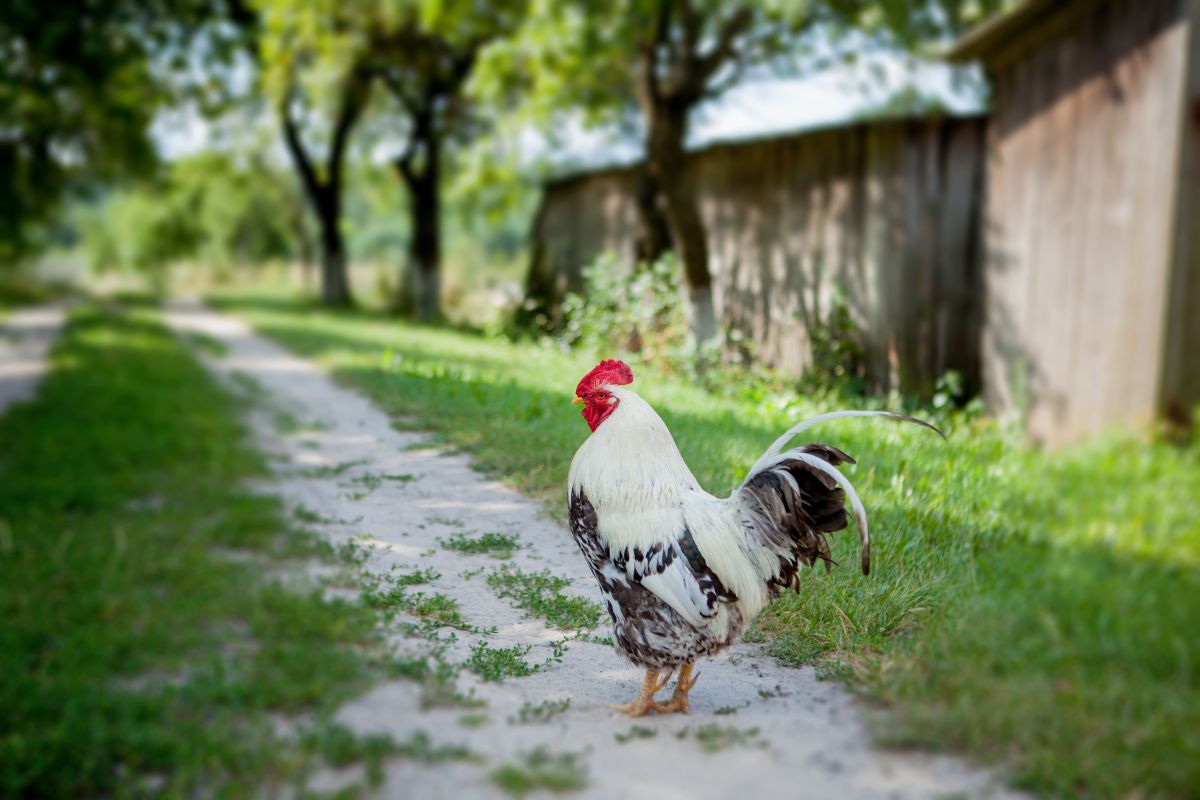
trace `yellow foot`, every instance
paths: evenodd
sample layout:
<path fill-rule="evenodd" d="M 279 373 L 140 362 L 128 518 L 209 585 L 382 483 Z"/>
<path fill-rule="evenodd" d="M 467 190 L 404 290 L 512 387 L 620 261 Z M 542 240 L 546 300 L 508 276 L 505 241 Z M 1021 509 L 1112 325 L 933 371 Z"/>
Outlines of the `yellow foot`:
<path fill-rule="evenodd" d="M 658 704 L 651 698 L 645 698 L 639 695 L 635 700 L 625 704 L 608 704 L 608 708 L 619 712 L 631 717 L 639 717 L 657 709 Z"/>
<path fill-rule="evenodd" d="M 654 694 L 663 688 L 671 678 L 673 671 L 669 671 L 661 680 L 658 679 L 659 669 L 647 669 L 640 693 L 634 700 L 627 704 L 611 705 L 607 707 L 632 717 L 640 717 L 652 710 L 657 710 L 658 704 L 654 699 Z"/>
<path fill-rule="evenodd" d="M 690 713 L 689 693 L 698 680 L 699 672 L 692 674 L 693 664 L 687 664 L 682 667 L 675 689 L 670 700 L 664 703 L 655 703 L 655 711 L 659 713 Z"/>

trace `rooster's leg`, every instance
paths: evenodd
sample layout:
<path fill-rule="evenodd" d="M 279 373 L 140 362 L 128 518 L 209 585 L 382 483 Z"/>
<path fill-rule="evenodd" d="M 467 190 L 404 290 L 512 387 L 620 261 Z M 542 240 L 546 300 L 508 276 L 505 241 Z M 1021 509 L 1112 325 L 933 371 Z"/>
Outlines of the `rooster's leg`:
<path fill-rule="evenodd" d="M 648 712 L 657 708 L 654 698 L 654 694 L 663 688 L 669 680 L 672 673 L 668 672 L 660 682 L 658 669 L 651 668 L 647 670 L 639 695 L 630 703 L 619 705 L 612 705 L 608 707 L 632 717 L 638 717 L 644 715 Z"/>
<path fill-rule="evenodd" d="M 665 703 L 655 703 L 655 710 L 660 713 L 689 713 L 689 705 L 688 694 L 695 685 L 699 676 L 698 672 L 693 675 L 694 663 L 687 663 L 680 668 L 679 676 L 671 699 Z"/>

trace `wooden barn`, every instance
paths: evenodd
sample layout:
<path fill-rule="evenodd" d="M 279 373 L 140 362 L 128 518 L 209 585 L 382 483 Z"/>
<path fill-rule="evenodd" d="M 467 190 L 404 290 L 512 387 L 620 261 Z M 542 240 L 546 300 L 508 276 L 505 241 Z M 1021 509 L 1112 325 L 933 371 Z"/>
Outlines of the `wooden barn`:
<path fill-rule="evenodd" d="M 991 408 L 1000 415 L 1023 415 L 1034 438 L 1052 445 L 1116 426 L 1139 428 L 1158 414 L 1183 418 L 1200 399 L 1200 29 L 1200 3 L 1196 0 L 1034 0 L 968 34 L 951 50 L 952 59 L 984 62 L 994 92 L 987 139 L 982 357 L 985 394 Z"/>
<path fill-rule="evenodd" d="M 879 121 L 799 134 L 716 145 L 694 152 L 689 163 L 707 228 L 717 319 L 745 333 L 764 363 L 798 372 L 810 361 L 809 329 L 827 317 L 835 302 L 844 303 L 862 332 L 867 374 L 873 388 L 928 392 L 942 373 L 955 368 L 977 387 L 980 319 L 979 267 L 981 250 L 978 207 L 983 171 L 983 118 L 975 117 Z M 529 291 L 553 308 L 568 290 L 580 287 L 582 268 L 606 250 L 633 259 L 635 220 L 632 168 L 612 168 L 565 177 L 548 183 L 533 231 L 534 260 L 529 277 Z"/>

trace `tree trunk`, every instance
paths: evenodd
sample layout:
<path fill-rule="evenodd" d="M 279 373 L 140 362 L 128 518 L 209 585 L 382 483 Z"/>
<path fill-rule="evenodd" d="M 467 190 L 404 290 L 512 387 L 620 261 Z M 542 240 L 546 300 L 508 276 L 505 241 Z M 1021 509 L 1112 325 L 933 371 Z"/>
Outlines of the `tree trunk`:
<path fill-rule="evenodd" d="M 352 301 L 347 274 L 345 251 L 340 226 L 340 171 L 323 181 L 317 174 L 302 142 L 296 123 L 285 103 L 281 115 L 287 148 L 299 175 L 306 200 L 317 219 L 321 270 L 321 303 L 332 306 L 350 306 Z M 341 153 L 337 152 L 336 166 L 340 168 Z"/>
<path fill-rule="evenodd" d="M 322 283 L 321 288 L 321 300 L 323 305 L 340 307 L 349 306 L 352 302 L 347 275 L 347 263 L 343 238 L 340 228 L 340 201 L 339 192 L 331 187 L 325 187 L 320 193 L 321 200 L 316 204 L 320 229 Z"/>
<path fill-rule="evenodd" d="M 656 97 L 648 111 L 647 171 L 657 185 L 674 248 L 682 263 L 692 311 L 692 330 L 698 344 L 714 337 L 717 333 L 712 294 L 712 281 L 709 269 L 707 243 L 704 225 L 695 198 L 687 168 L 685 146 L 689 105 L 685 103 L 670 103 Z"/>
<path fill-rule="evenodd" d="M 658 185 L 645 165 L 638 172 L 635 198 L 637 213 L 637 233 L 635 242 L 634 255 L 637 265 L 648 264 L 656 261 L 671 249 L 671 236 L 669 228 L 660 206 Z"/>
<path fill-rule="evenodd" d="M 397 169 L 408 191 L 410 218 L 410 237 L 408 247 L 407 275 L 403 288 L 405 295 L 401 300 L 400 308 L 419 321 L 430 322 L 440 318 L 440 263 L 441 255 L 439 142 L 432 124 L 419 124 L 415 136 L 419 136 L 411 153 L 397 161 Z M 420 159 L 415 158 L 414 153 L 420 153 Z"/>
<path fill-rule="evenodd" d="M 293 210 L 290 216 L 297 249 L 296 254 L 300 271 L 301 288 L 305 293 L 313 290 L 312 270 L 315 264 L 313 253 L 313 245 L 305 221 L 303 205 L 292 206 Z"/>
<path fill-rule="evenodd" d="M 419 175 L 414 183 L 410 185 L 410 203 L 411 233 L 408 256 L 408 275 L 410 295 L 414 317 L 421 321 L 435 321 L 440 315 L 440 197 L 438 175 L 431 162 L 430 166 Z"/>

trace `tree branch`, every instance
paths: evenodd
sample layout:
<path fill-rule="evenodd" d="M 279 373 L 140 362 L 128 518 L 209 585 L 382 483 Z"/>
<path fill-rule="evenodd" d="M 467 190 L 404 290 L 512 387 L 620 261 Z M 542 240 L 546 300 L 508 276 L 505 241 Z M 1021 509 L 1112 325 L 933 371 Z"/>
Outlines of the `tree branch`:
<path fill-rule="evenodd" d="M 361 65 L 356 64 L 350 70 L 345 80 L 342 100 L 337 113 L 332 140 L 327 155 L 327 165 L 328 181 L 331 186 L 340 187 L 342 163 L 350 132 L 364 110 L 370 89 L 370 74 Z"/>
<path fill-rule="evenodd" d="M 313 166 L 311 158 L 305 147 L 296 121 L 292 113 L 291 104 L 294 94 L 294 86 L 290 85 L 279 107 L 285 143 L 300 176 L 305 192 L 314 206 L 319 206 L 323 190 L 323 186 Z"/>
<path fill-rule="evenodd" d="M 416 115 L 418 112 L 419 101 L 410 95 L 393 71 L 387 68 L 383 68 L 379 73 L 385 85 L 393 96 L 396 98 L 409 114 Z"/>
<path fill-rule="evenodd" d="M 695 79 L 699 84 L 698 89 L 702 92 L 705 85 L 726 63 L 737 56 L 737 39 L 750 29 L 754 20 L 753 10 L 744 5 L 726 19 L 720 27 L 715 45 L 707 54 L 697 57 Z"/>

